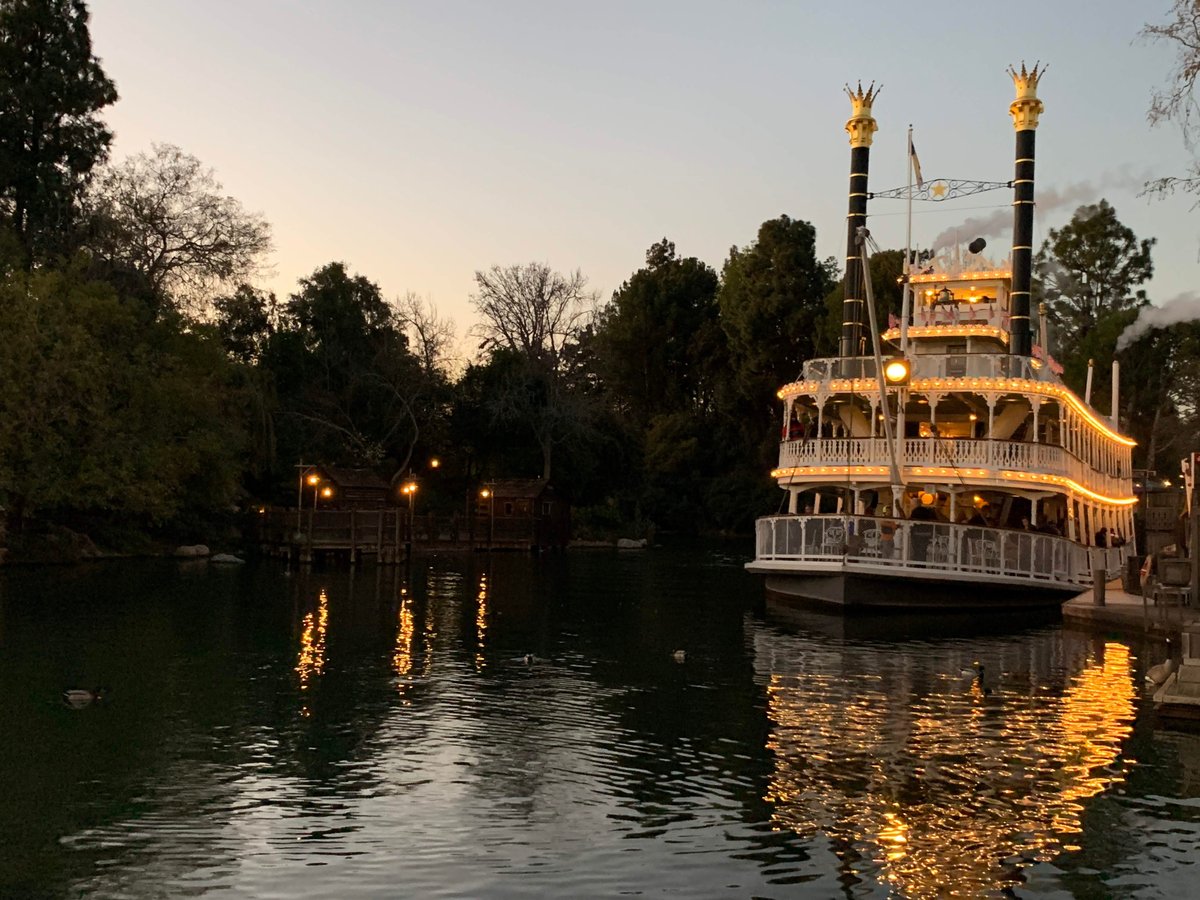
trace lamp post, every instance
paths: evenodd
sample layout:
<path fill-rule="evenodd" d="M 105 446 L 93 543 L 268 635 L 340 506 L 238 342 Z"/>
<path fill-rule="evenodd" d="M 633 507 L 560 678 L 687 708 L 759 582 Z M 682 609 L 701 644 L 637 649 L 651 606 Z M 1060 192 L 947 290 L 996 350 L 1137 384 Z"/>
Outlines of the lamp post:
<path fill-rule="evenodd" d="M 301 462 L 297 464 L 298 474 L 298 488 L 296 512 L 296 531 L 298 535 L 301 531 L 302 525 L 301 519 L 302 513 L 304 487 L 306 483 L 314 487 L 320 482 L 320 477 L 313 466 Z"/>
<path fill-rule="evenodd" d="M 414 522 L 415 500 L 418 484 L 414 481 L 409 481 L 402 486 L 401 491 L 408 499 L 408 524 L 406 546 L 406 553 L 411 553 L 412 544 L 414 539 Z"/>
<path fill-rule="evenodd" d="M 494 492 L 490 488 L 486 487 L 480 491 L 481 498 L 488 501 L 489 513 L 488 547 L 488 551 L 491 552 L 494 539 Z"/>
<path fill-rule="evenodd" d="M 315 516 L 318 504 L 318 499 L 321 495 L 329 499 L 333 494 L 333 488 L 327 485 L 323 489 L 319 487 L 322 478 L 316 471 L 310 470 L 308 474 L 302 477 L 297 510 L 297 542 L 300 538 L 300 526 L 303 484 L 307 483 L 313 487 L 313 504 L 309 519 L 307 541 L 307 549 L 301 553 L 301 562 L 311 561 L 314 530 L 315 526 Z"/>

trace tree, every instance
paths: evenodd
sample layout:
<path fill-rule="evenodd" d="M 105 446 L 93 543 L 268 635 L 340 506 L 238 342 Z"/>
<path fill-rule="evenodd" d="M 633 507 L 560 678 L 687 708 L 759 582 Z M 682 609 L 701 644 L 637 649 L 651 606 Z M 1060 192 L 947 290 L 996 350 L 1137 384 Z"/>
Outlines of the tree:
<path fill-rule="evenodd" d="M 515 419 L 531 430 L 542 453 L 542 478 L 550 480 L 555 447 L 579 436 L 590 415 L 586 397 L 564 377 L 564 353 L 569 344 L 579 339 L 596 296 L 586 290 L 587 279 L 578 271 L 565 276 L 540 263 L 497 267 L 475 273 L 478 290 L 471 299 L 482 319 L 479 329 L 484 339 L 483 346 L 494 354 L 504 352 L 520 363 L 515 367 L 507 360 L 504 367 L 507 374 L 490 404 L 493 417 Z"/>
<path fill-rule="evenodd" d="M 712 389 L 706 377 L 713 359 L 713 345 L 721 338 L 717 302 L 718 274 L 696 258 L 680 259 L 673 243 L 665 238 L 647 250 L 645 267 L 637 271 L 615 292 L 611 303 L 599 313 L 591 348 L 599 373 L 611 398 L 632 417 L 632 425 L 643 431 L 653 415 L 691 410 L 705 404 Z"/>
<path fill-rule="evenodd" d="M 478 291 L 470 298 L 482 320 L 479 327 L 486 347 L 503 346 L 552 371 L 556 370 L 565 342 L 577 337 L 586 320 L 588 304 L 595 301 L 595 294 L 586 290 L 587 280 L 579 271 L 564 276 L 541 263 L 505 267 L 494 266 L 486 272 L 476 270 L 475 277 Z"/>
<path fill-rule="evenodd" d="M 302 457 L 391 469 L 396 479 L 407 469 L 422 437 L 442 414 L 440 391 L 445 383 L 440 373 L 427 373 L 410 349 L 391 306 L 384 300 L 378 285 L 363 276 L 350 274 L 343 263 L 330 263 L 301 281 L 299 290 L 290 297 L 258 363 L 270 372 L 279 400 L 278 440 L 288 465 Z"/>
<path fill-rule="evenodd" d="M 1035 261 L 1038 278 L 1035 292 L 1047 302 L 1049 313 L 1060 337 L 1061 354 L 1064 365 L 1074 362 L 1078 349 L 1091 331 L 1104 317 L 1142 306 L 1148 302 L 1145 290 L 1140 288 L 1153 274 L 1151 251 L 1156 239 L 1138 239 L 1132 230 L 1120 222 L 1113 207 L 1104 199 L 1097 204 L 1080 207 L 1067 225 L 1060 229 L 1051 229 Z"/>
<path fill-rule="evenodd" d="M 876 321 L 881 332 L 888 327 L 889 314 L 899 317 L 902 313 L 903 295 L 903 286 L 902 282 L 904 254 L 903 250 L 884 250 L 870 256 L 870 267 L 876 310 Z M 818 351 L 836 356 L 841 334 L 845 291 L 843 278 L 826 297 L 826 321 Z M 868 344 L 868 353 L 872 352 Z"/>
<path fill-rule="evenodd" d="M 91 222 L 88 244 L 95 254 L 144 276 L 155 295 L 196 310 L 211 298 L 205 295 L 214 287 L 247 281 L 260 270 L 262 258 L 271 250 L 270 227 L 261 216 L 246 212 L 236 199 L 225 195 L 212 170 L 205 168 L 198 159 L 169 144 L 154 144 L 151 154 L 140 153 L 102 171 L 87 196 Z"/>
<path fill-rule="evenodd" d="M 804 361 L 814 356 L 825 315 L 825 299 L 834 284 L 829 265 L 818 261 L 815 254 L 816 230 L 810 223 L 784 216 L 762 223 L 755 242 L 743 249 L 733 247 L 723 269 L 719 300 L 722 324 L 729 341 L 732 367 L 742 393 L 751 403 L 760 428 L 777 417 L 775 393 L 781 383 L 797 377 Z"/>
<path fill-rule="evenodd" d="M 436 307 L 431 299 L 423 299 L 413 292 L 408 292 L 394 303 L 394 312 L 398 323 L 404 330 L 410 346 L 419 359 L 427 375 L 447 372 L 453 364 L 450 354 L 455 338 L 455 328 L 452 320 L 439 317 Z"/>
<path fill-rule="evenodd" d="M 92 52 L 86 4 L 81 0 L 4 0 L 0 5 L 0 158 L 0 208 L 23 245 L 27 262 L 45 259 L 65 249 L 76 206 L 93 168 L 105 158 L 112 135 L 96 113 L 117 100 L 117 92 Z"/>
<path fill-rule="evenodd" d="M 1196 81 L 1200 74 L 1200 6 L 1193 0 L 1175 0 L 1167 20 L 1160 24 L 1146 24 L 1140 33 L 1144 39 L 1167 44 L 1175 50 L 1175 64 L 1164 87 L 1153 92 L 1147 117 L 1152 127 L 1174 121 L 1179 127 L 1186 147 L 1194 156 L 1200 143 L 1200 109 L 1195 96 Z M 1200 195 L 1200 161 L 1194 158 L 1185 175 L 1159 177 L 1147 184 L 1147 191 L 1161 196 L 1178 190 Z"/>
<path fill-rule="evenodd" d="M 224 509 L 236 496 L 243 436 L 233 409 L 237 395 L 221 347 L 202 330 L 185 329 L 170 319 L 147 322 L 134 305 L 116 296 L 109 285 L 82 279 L 76 271 L 9 272 L 0 285 L 0 331 L 5 337 L 5 353 L 0 355 L 0 485 L 16 527 L 36 514 L 53 517 L 69 513 L 116 513 L 144 524 L 160 524 L 190 511 Z"/>
<path fill-rule="evenodd" d="M 235 359 L 246 364 L 252 363 L 260 357 L 276 327 L 278 318 L 278 301 L 273 293 L 265 293 L 243 283 L 233 294 L 220 297 L 213 301 L 218 335 L 227 352 Z"/>

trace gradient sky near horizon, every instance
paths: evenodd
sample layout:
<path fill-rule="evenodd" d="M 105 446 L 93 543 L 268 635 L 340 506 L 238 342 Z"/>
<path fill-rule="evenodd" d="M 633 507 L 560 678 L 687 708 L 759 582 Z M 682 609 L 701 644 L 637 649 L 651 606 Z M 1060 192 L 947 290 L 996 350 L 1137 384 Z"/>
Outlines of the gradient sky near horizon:
<path fill-rule="evenodd" d="M 1106 197 L 1140 237 L 1157 237 L 1151 297 L 1159 303 L 1194 287 L 1200 266 L 1200 213 L 1186 196 L 1155 202 L 1137 196 L 1145 177 L 1182 172 L 1189 158 L 1175 127 L 1149 128 L 1145 115 L 1151 92 L 1167 79 L 1174 51 L 1136 38 L 1145 21 L 1164 21 L 1171 1 L 1063 0 L 1043 4 L 763 2 L 464 2 L 284 2 L 280 0 L 91 0 L 93 46 L 122 98 L 104 114 L 115 132 L 114 160 L 168 141 L 215 169 L 227 192 L 267 218 L 274 230 L 273 274 L 261 286 L 289 295 L 299 278 L 336 259 L 378 283 L 389 298 L 411 291 L 430 297 L 463 334 L 475 318 L 469 302 L 475 269 L 538 260 L 564 271 L 580 268 L 604 300 L 644 262 L 646 248 L 664 236 L 719 270 L 731 246 L 749 244 L 763 221 L 784 213 L 816 224 L 819 255 L 842 257 L 849 159 L 845 81 L 881 82 L 870 186 L 878 191 L 905 184 L 905 129 L 911 123 L 925 176 L 1007 181 L 1014 167 L 1008 63 L 1048 61 L 1038 142 L 1036 240 L 1068 220 L 1076 205 Z M 1000 190 L 950 202 L 917 204 L 913 242 L 922 246 L 973 217 L 1005 215 L 1011 196 Z M 904 203 L 877 199 L 870 204 L 871 228 L 882 247 L 904 246 Z M 1007 256 L 1008 230 L 988 241 L 997 258 Z"/>

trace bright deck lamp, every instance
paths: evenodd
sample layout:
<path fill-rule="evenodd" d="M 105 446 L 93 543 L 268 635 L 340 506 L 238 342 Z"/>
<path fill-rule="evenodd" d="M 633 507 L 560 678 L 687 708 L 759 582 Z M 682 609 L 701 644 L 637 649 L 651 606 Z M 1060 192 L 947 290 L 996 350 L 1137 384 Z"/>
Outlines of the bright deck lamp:
<path fill-rule="evenodd" d="M 911 372 L 911 366 L 907 359 L 893 359 L 885 364 L 884 369 L 884 375 L 885 379 L 889 385 L 898 386 L 907 385 Z"/>

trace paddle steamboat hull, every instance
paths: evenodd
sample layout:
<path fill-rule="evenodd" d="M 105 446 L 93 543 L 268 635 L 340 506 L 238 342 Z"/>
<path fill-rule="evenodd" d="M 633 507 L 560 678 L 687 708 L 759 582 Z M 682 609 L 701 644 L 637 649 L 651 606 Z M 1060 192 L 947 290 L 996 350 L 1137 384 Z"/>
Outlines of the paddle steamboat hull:
<path fill-rule="evenodd" d="M 768 592 L 780 599 L 794 598 L 846 609 L 1015 609 L 1055 607 L 1089 587 L 1096 571 L 1116 571 L 1122 563 L 1126 548 L 1091 548 L 1054 534 L 873 516 L 789 515 L 762 518 L 757 523 L 756 558 L 746 569 L 764 576 Z"/>
<path fill-rule="evenodd" d="M 1056 609 L 1080 591 L 1079 586 L 1058 584 L 1034 584 L 963 581 L 937 572 L 900 575 L 892 571 L 872 569 L 861 564 L 834 564 L 827 570 L 784 573 L 765 571 L 752 565 L 748 569 L 765 575 L 766 593 L 777 600 L 822 604 L 845 611 L 860 610 L 996 610 Z"/>

